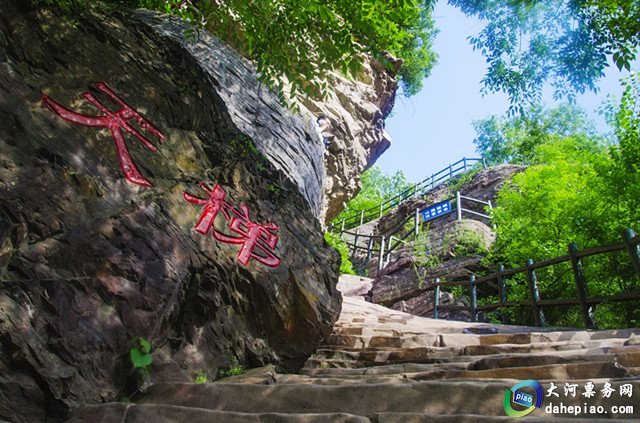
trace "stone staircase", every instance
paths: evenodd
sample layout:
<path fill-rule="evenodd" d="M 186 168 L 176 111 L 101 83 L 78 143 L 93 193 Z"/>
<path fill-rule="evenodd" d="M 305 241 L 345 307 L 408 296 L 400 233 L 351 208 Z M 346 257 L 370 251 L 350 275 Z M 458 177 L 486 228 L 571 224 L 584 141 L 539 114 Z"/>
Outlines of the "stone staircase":
<path fill-rule="evenodd" d="M 640 421 L 640 328 L 596 332 L 557 330 L 436 320 L 414 316 L 365 302 L 355 284 L 367 282 L 363 277 L 342 283 L 341 290 L 358 296 L 344 298 L 342 313 L 331 336 L 306 363 L 300 374 L 277 374 L 272 367 L 251 370 L 241 375 L 206 384 L 172 383 L 155 384 L 137 404 L 110 403 L 86 407 L 78 411 L 71 422 L 125 423 L 152 422 L 284 422 L 376 422 L 380 423 L 421 422 L 488 422 L 513 421 L 505 412 L 503 405 L 506 390 L 522 380 L 533 379 L 543 384 L 543 406 L 520 420 L 536 422 L 563 421 L 618 422 Z M 576 397 L 563 395 L 566 383 L 578 384 Z M 591 398 L 583 397 L 584 387 L 593 382 L 595 395 Z M 632 385 L 632 396 L 620 396 L 620 385 Z M 552 382 L 557 386 L 558 398 L 546 396 Z M 614 390 L 607 399 L 601 393 L 607 382 Z M 558 405 L 562 402 L 565 409 L 545 410 L 548 405 Z M 614 407 L 627 407 L 624 413 L 614 413 Z"/>

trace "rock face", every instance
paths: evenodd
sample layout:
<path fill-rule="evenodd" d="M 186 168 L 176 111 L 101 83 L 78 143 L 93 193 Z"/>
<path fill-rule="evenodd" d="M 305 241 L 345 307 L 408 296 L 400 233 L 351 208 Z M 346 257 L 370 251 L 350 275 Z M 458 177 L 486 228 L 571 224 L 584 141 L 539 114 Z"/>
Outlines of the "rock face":
<path fill-rule="evenodd" d="M 152 342 L 153 362 L 150 374 L 153 381 L 192 381 L 195 373 L 202 370 L 212 380 L 218 368 L 228 367 L 234 358 L 247 367 L 273 363 L 289 372 L 300 367 L 322 338 L 327 337 L 341 307 L 337 284 L 338 255 L 324 241 L 318 220 L 323 173 L 321 157 L 308 124 L 284 111 L 267 91 L 256 92 L 248 64 L 209 36 L 189 48 L 178 38 L 180 28 L 146 14 L 130 17 L 92 12 L 70 18 L 48 10 L 29 10 L 30 1 L 0 0 L 0 393 L 0 418 L 15 422 L 59 421 L 79 404 L 112 401 L 135 390 L 136 374 L 129 357 L 132 337 L 141 336 Z M 271 221 L 278 225 L 276 255 L 281 258 L 280 266 L 272 269 L 253 257 L 243 266 L 237 260 L 241 246 L 222 242 L 193 230 L 204 208 L 184 201 L 183 190 L 201 198 L 207 196 L 197 183 L 218 184 L 227 192 L 226 201 L 234 205 L 246 204 L 252 221 L 262 224 Z M 113 134 L 106 129 L 67 123 L 42 104 L 42 91 L 61 105 L 93 117 L 102 113 L 79 95 L 96 81 L 102 81 L 165 136 L 162 143 L 134 122 L 133 126 L 159 148 L 153 154 L 128 132 L 123 132 L 132 158 L 154 188 L 135 185 L 123 178 Z M 122 108 L 99 91 L 92 93 L 113 112 Z M 220 231 L 229 224 L 220 214 L 214 224 Z"/>
<path fill-rule="evenodd" d="M 484 169 L 475 174 L 469 183 L 463 185 L 460 189 L 461 195 L 484 201 L 491 201 L 495 203 L 497 195 L 505 182 L 515 174 L 524 170 L 525 166 L 506 164 Z M 409 199 L 392 211 L 381 218 L 375 232 L 387 236 L 408 216 L 412 216 L 416 208 L 423 208 L 448 199 L 455 199 L 455 192 L 445 183 L 430 192 L 426 197 Z M 451 213 L 447 217 L 439 218 L 428 223 L 428 228 L 433 229 L 448 224 L 456 219 L 456 213 Z M 483 206 L 478 204 L 465 202 L 463 207 L 481 213 L 487 213 Z"/>
<path fill-rule="evenodd" d="M 388 57 L 395 69 L 387 70 L 381 63 L 374 59 L 364 66 L 361 73 L 356 80 L 349 80 L 337 74 L 333 75 L 335 82 L 327 100 L 321 101 L 306 100 L 301 110 L 315 120 L 319 119 L 318 128 L 326 145 L 325 160 L 327 171 L 325 183 L 325 200 L 323 211 L 325 222 L 329 222 L 342 211 L 346 203 L 360 191 L 359 179 L 362 172 L 372 166 L 380 155 L 389 148 L 391 139 L 384 129 L 384 121 L 393 108 L 397 85 L 395 74 L 401 64 L 398 60 Z"/>
<path fill-rule="evenodd" d="M 401 311 L 421 316 L 433 316 L 433 291 L 427 291 L 437 278 L 443 281 L 467 281 L 470 276 L 486 269 L 480 262 L 495 240 L 495 235 L 490 228 L 488 219 L 472 220 L 466 217 L 478 218 L 473 215 L 463 213 L 463 220 L 457 221 L 455 212 L 431 221 L 423 226 L 421 235 L 415 240 L 393 253 L 391 262 L 379 272 L 373 262 L 369 267 L 369 275 L 376 275 L 371 292 L 373 302 Z M 504 183 L 514 174 L 523 170 L 523 166 L 503 165 L 482 170 L 460 189 L 462 195 L 481 200 L 496 203 L 497 194 Z M 402 237 L 396 231 L 406 217 L 414 214 L 416 208 L 423 208 L 456 195 L 447 185 L 441 185 L 424 198 L 409 199 L 389 214 L 382 217 L 378 223 L 377 233 L 387 236 L 392 234 Z M 440 314 L 440 318 L 451 318 L 465 320 L 470 318 L 467 312 L 448 311 Z M 486 213 L 482 205 L 464 202 L 462 207 L 481 213 Z M 455 299 L 451 294 L 443 291 L 440 300 L 442 305 L 454 303 Z M 468 292 L 463 287 L 463 296 Z M 412 227 L 408 227 L 404 230 L 411 231 Z"/>

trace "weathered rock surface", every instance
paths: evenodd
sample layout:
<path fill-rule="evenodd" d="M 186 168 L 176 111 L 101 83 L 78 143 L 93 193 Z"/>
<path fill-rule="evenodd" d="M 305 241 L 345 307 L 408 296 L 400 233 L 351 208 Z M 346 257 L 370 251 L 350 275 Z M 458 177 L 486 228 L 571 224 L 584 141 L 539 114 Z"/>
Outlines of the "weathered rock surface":
<path fill-rule="evenodd" d="M 199 369 L 212 378 L 219 367 L 228 367 L 233 357 L 248 367 L 274 363 L 287 371 L 299 368 L 321 339 L 327 337 L 340 309 L 340 297 L 336 289 L 338 256 L 324 241 L 318 220 L 323 175 L 321 152 L 313 143 L 308 125 L 281 108 L 270 93 L 252 91 L 257 86 L 247 63 L 210 37 L 188 48 L 177 36 L 180 26 L 141 14 L 134 18 L 90 12 L 70 18 L 48 10 L 30 11 L 30 1 L 0 0 L 0 418 L 15 422 L 58 421 L 79 404 L 112 401 L 134 390 L 135 373 L 128 354 L 133 336 L 147 337 L 153 347 L 152 381 L 191 381 Z M 110 131 L 67 123 L 42 105 L 41 92 L 68 108 L 93 116 L 100 112 L 79 95 L 95 81 L 103 81 L 166 136 L 154 154 L 128 134 L 124 134 L 133 159 L 155 188 L 137 187 L 123 178 Z M 236 259 L 240 246 L 222 243 L 192 230 L 203 209 L 183 201 L 183 190 L 204 197 L 196 182 L 220 183 L 233 205 L 248 204 L 253 222 L 279 224 L 277 254 L 283 261 L 275 270 L 253 260 L 243 267 Z M 114 111 L 119 109 L 97 92 L 96 96 Z"/>
<path fill-rule="evenodd" d="M 327 223 L 341 212 L 347 202 L 360 191 L 360 176 L 363 171 L 372 166 L 379 156 L 390 147 L 391 138 L 384 129 L 384 121 L 393 108 L 397 86 L 394 70 L 387 70 L 378 60 L 373 59 L 363 67 L 358 79 L 350 80 L 338 74 L 331 75 L 336 80 L 327 99 L 322 101 L 305 100 L 301 112 L 308 113 L 314 119 L 320 119 L 319 129 L 326 144 L 325 160 L 327 172 L 325 184 L 325 200 L 323 212 Z M 401 63 L 392 57 L 388 57 L 391 63 L 398 69 Z"/>

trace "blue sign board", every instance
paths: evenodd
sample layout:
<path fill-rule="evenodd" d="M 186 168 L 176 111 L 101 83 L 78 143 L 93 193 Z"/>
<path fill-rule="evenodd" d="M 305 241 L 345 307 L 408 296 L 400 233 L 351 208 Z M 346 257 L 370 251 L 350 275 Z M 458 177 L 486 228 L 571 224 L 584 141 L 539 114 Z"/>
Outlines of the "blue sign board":
<path fill-rule="evenodd" d="M 449 201 L 444 202 L 440 203 L 423 210 L 422 211 L 422 215 L 423 221 L 427 221 L 450 212 L 451 212 L 451 205 Z"/>

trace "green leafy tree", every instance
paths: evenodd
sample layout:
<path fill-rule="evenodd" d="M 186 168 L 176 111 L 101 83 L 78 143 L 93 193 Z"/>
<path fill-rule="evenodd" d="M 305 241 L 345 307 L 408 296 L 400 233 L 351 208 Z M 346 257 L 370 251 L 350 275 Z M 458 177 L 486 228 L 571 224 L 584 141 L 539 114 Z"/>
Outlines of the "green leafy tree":
<path fill-rule="evenodd" d="M 627 88 L 620 101 L 611 100 L 606 108 L 610 122 L 614 127 L 618 142 L 607 143 L 601 138 L 579 133 L 573 135 L 547 134 L 544 142 L 535 144 L 530 153 L 530 167 L 516 176 L 500 191 L 493 214 L 497 230 L 497 239 L 488 262 L 505 264 L 510 267 L 522 266 L 527 258 L 537 261 L 567 254 L 568 243 L 576 243 L 581 249 L 619 242 L 621 231 L 626 228 L 640 229 L 640 210 L 637 205 L 640 194 L 640 175 L 635 159 L 639 140 L 638 125 L 640 119 L 636 106 L 639 95 L 637 75 L 625 81 Z M 626 251 L 584 258 L 589 295 L 610 295 L 636 290 L 639 282 L 625 253 Z M 537 270 L 541 291 L 545 298 L 576 298 L 576 290 L 570 267 L 567 263 Z M 639 324 L 640 316 L 635 306 L 623 304 L 604 304 L 596 307 L 596 319 L 602 327 L 617 327 Z M 545 311 L 552 324 L 581 325 L 580 316 L 576 308 L 565 310 L 553 308 Z M 522 277 L 510 280 L 510 300 L 525 301 L 529 296 L 526 282 Z M 517 316 L 516 322 L 531 324 L 530 315 Z"/>
<path fill-rule="evenodd" d="M 540 98 L 541 90 L 546 81 L 552 84 L 557 98 L 567 97 L 571 100 L 576 92 L 597 91 L 595 83 L 604 73 L 608 57 L 612 58 L 619 69 L 630 69 L 631 62 L 635 59 L 640 39 L 640 3 L 636 0 L 487 0 L 483 1 L 465 0 L 448 0 L 452 4 L 457 6 L 466 14 L 488 22 L 483 30 L 470 40 L 474 49 L 480 50 L 487 60 L 488 70 L 483 80 L 485 92 L 503 91 L 508 94 L 511 103 L 510 112 L 525 112 L 527 104 L 536 103 Z"/>
<path fill-rule="evenodd" d="M 572 135 L 579 135 L 592 138 L 596 136 L 594 126 L 582 108 L 573 104 L 563 104 L 548 111 L 537 105 L 532 107 L 524 114 L 507 118 L 499 117 L 494 115 L 484 119 L 472 122 L 477 135 L 474 141 L 477 151 L 486 161 L 490 166 L 505 163 L 532 164 L 535 159 L 535 151 L 538 146 L 546 143 L 557 137 L 564 137 Z"/>
<path fill-rule="evenodd" d="M 398 171 L 392 175 L 386 174 L 377 166 L 373 166 L 361 175 L 361 192 L 348 203 L 346 207 L 333 221 L 335 225 L 339 225 L 342 220 L 360 216 L 361 211 L 378 207 L 379 204 L 392 198 L 412 187 L 406 178 L 403 171 Z"/>
<path fill-rule="evenodd" d="M 401 59 L 399 75 L 405 95 L 413 95 L 421 89 L 423 79 L 429 75 L 437 57 L 432 50 L 432 42 L 436 32 L 432 16 L 434 0 L 355 0 L 351 1 L 333 0 L 147 0 L 104 0 L 97 2 L 82 0 L 32 0 L 32 3 L 57 6 L 66 10 L 85 7 L 94 2 L 117 7 L 142 7 L 185 18 L 197 28 L 207 28 L 256 63 L 261 80 L 277 90 L 283 102 L 288 98 L 295 102 L 307 96 L 323 98 L 333 83 L 331 72 L 337 71 L 354 78 L 358 76 L 368 55 L 377 59 L 391 70 L 396 71 L 387 53 Z M 287 78 L 289 85 L 285 86 L 282 76 Z"/>
<path fill-rule="evenodd" d="M 340 274 L 349 274 L 354 275 L 356 273 L 350 260 L 349 253 L 349 249 L 346 243 L 337 235 L 327 232 L 323 235 L 327 243 L 338 251 L 340 255 L 341 259 L 341 264 L 339 270 Z"/>
<path fill-rule="evenodd" d="M 255 60 L 262 80 L 277 89 L 279 93 L 292 99 L 298 99 L 302 96 L 324 97 L 332 82 L 330 72 L 337 71 L 356 78 L 368 53 L 392 69 L 392 66 L 385 51 L 403 60 L 399 72 L 406 95 L 415 94 L 422 86 L 422 79 L 428 75 L 437 58 L 432 51 L 432 40 L 436 32 L 432 23 L 432 0 L 356 0 L 352 1 L 330 0 L 258 0 L 254 1 L 238 0 L 140 0 L 141 5 L 180 16 L 199 26 L 206 27 L 251 59 Z M 287 89 L 282 82 L 281 75 L 286 76 L 291 85 Z"/>

